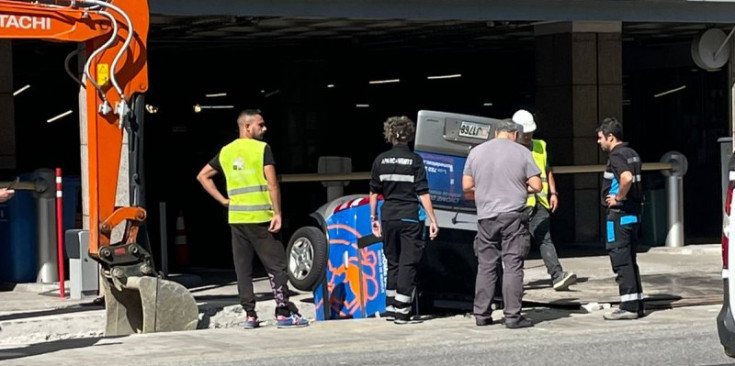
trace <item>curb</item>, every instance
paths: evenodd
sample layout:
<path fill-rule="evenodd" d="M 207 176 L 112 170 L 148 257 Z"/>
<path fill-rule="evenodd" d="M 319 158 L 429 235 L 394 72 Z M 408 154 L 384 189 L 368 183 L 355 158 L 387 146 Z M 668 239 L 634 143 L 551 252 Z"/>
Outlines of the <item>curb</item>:
<path fill-rule="evenodd" d="M 722 252 L 721 244 L 707 244 L 705 245 L 694 245 L 679 247 L 649 247 L 647 253 L 660 253 L 664 254 L 687 255 L 720 255 Z"/>

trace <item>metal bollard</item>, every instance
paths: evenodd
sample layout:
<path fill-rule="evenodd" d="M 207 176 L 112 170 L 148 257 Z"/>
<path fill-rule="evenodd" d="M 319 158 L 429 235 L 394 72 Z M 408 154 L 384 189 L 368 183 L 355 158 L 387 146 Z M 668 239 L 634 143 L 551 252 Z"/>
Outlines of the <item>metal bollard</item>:
<path fill-rule="evenodd" d="M 728 168 L 730 158 L 733 152 L 733 141 L 732 137 L 722 137 L 717 140 L 720 145 L 721 178 L 721 184 L 722 196 L 721 206 L 724 209 L 727 194 L 728 180 L 729 169 Z"/>
<path fill-rule="evenodd" d="M 668 178 L 666 180 L 667 214 L 667 233 L 665 242 L 665 246 L 670 247 L 681 247 L 685 245 L 684 226 L 683 191 L 683 178 L 686 173 L 688 166 L 687 158 L 682 154 L 678 152 L 672 151 L 665 154 L 661 157 L 661 162 L 672 163 L 672 170 L 665 170 L 661 173 Z"/>
<path fill-rule="evenodd" d="M 38 239 L 38 250 L 37 254 L 38 262 L 36 283 L 52 283 L 58 281 L 57 260 L 56 211 L 55 173 L 49 169 L 38 169 L 33 174 L 33 179 L 36 185 L 34 195 L 37 199 L 37 213 L 38 221 L 37 225 Z"/>

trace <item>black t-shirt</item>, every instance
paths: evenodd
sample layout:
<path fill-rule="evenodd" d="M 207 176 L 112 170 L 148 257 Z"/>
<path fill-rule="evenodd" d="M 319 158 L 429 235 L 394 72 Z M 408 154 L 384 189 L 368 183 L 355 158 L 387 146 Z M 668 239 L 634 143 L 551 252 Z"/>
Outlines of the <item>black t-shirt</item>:
<path fill-rule="evenodd" d="M 383 195 L 384 201 L 381 211 L 381 219 L 385 221 L 394 220 L 419 220 L 419 204 L 418 195 L 427 194 L 429 190 L 423 159 L 417 154 L 413 153 L 407 145 L 396 145 L 392 149 L 377 156 L 372 166 L 370 186 L 370 192 Z"/>
<path fill-rule="evenodd" d="M 270 165 L 275 165 L 275 162 L 270 146 L 266 144 L 264 151 L 263 163 L 264 162 L 263 166 Z M 208 164 L 212 167 L 219 172 L 222 172 L 223 170 L 219 160 L 219 152 Z"/>
<path fill-rule="evenodd" d="M 625 143 L 615 146 L 609 154 L 607 165 L 603 178 L 602 195 L 602 202 L 603 206 L 607 206 L 605 200 L 608 195 L 614 195 L 618 193 L 620 185 L 620 176 L 623 172 L 628 171 L 632 174 L 633 178 L 630 189 L 626 195 L 625 200 L 621 202 L 617 208 L 630 213 L 639 213 L 641 206 L 643 193 L 641 175 L 641 160 L 638 154 Z"/>

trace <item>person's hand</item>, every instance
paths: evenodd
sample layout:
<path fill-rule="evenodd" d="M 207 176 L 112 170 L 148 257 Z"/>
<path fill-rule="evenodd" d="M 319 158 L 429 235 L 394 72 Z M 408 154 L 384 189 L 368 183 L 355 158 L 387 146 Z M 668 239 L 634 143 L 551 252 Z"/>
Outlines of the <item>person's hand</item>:
<path fill-rule="evenodd" d="M 617 200 L 616 195 L 607 195 L 606 199 L 605 200 L 609 208 L 610 207 L 614 207 L 619 205 L 620 201 Z"/>
<path fill-rule="evenodd" d="M 11 189 L 4 188 L 0 189 L 0 203 L 5 202 L 12 198 L 14 196 L 15 190 Z"/>
<path fill-rule="evenodd" d="M 271 220 L 270 225 L 268 229 L 269 232 L 275 233 L 281 230 L 281 215 L 279 214 L 274 216 Z"/>
<path fill-rule="evenodd" d="M 549 204 L 550 202 L 550 209 L 552 213 L 554 213 L 558 207 L 558 198 L 556 194 L 552 194 L 554 195 L 550 195 Z"/>
<path fill-rule="evenodd" d="M 376 238 L 381 238 L 382 236 L 380 222 L 376 220 L 373 220 L 371 223 L 371 230 L 374 236 L 378 237 Z"/>
<path fill-rule="evenodd" d="M 438 235 L 439 229 L 437 224 L 435 223 L 437 222 L 432 221 L 430 224 L 429 236 L 431 240 L 434 240 Z"/>
<path fill-rule="evenodd" d="M 475 199 L 475 191 L 473 190 L 471 191 L 467 191 L 463 192 L 463 196 L 465 200 L 470 201 L 474 201 Z"/>
<path fill-rule="evenodd" d="M 220 202 L 224 207 L 228 207 L 229 205 L 229 199 L 224 199 L 224 200 Z"/>

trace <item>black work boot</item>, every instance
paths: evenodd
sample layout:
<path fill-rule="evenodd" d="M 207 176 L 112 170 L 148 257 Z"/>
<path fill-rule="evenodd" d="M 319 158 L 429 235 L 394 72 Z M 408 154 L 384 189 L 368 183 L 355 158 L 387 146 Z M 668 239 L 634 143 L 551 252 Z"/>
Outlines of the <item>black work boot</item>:
<path fill-rule="evenodd" d="M 522 316 L 521 315 L 518 319 L 510 320 L 506 319 L 505 324 L 506 328 L 512 329 L 516 329 L 532 327 L 534 326 L 533 322 L 529 319 Z"/>

